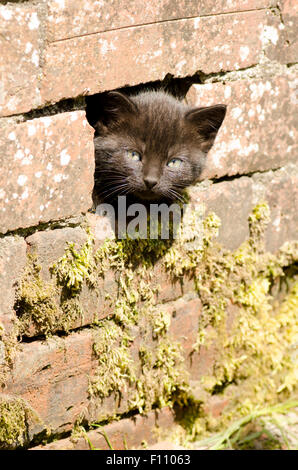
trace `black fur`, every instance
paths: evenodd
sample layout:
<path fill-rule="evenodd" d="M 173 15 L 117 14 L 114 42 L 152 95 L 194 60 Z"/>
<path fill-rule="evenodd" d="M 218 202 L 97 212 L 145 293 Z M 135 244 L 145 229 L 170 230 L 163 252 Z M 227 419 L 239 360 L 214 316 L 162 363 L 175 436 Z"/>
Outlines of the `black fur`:
<path fill-rule="evenodd" d="M 104 93 L 98 114 L 99 118 L 95 125 L 96 132 L 94 141 L 96 166 L 95 175 L 95 183 L 93 195 L 95 203 L 104 200 L 110 200 L 119 195 L 132 195 L 137 199 L 145 201 L 157 201 L 163 199 L 173 200 L 181 197 L 180 193 L 186 187 L 198 181 L 205 162 L 206 154 L 213 144 L 217 132 L 224 118 L 226 111 L 226 105 L 217 105 L 205 108 L 191 108 L 167 93 L 160 91 L 148 91 L 129 97 L 117 92 Z M 128 157 L 133 152 L 140 156 L 140 161 L 135 161 Z M 174 159 L 178 167 L 169 166 Z"/>

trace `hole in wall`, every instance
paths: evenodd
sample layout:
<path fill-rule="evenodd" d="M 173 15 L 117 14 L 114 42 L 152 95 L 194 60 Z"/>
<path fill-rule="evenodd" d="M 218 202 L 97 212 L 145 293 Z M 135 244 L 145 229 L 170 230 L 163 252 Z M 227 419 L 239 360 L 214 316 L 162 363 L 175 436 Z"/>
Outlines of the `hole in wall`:
<path fill-rule="evenodd" d="M 118 91 L 128 96 L 135 95 L 143 91 L 164 91 L 179 100 L 183 100 L 192 84 L 200 82 L 199 76 L 196 75 L 192 77 L 178 78 L 173 77 L 171 74 L 167 74 L 164 79 L 140 84 L 133 86 L 127 86 L 85 97 L 86 103 L 86 117 L 89 123 L 95 130 L 95 137 L 97 136 L 96 125 L 97 121 L 104 119 L 104 105 L 108 91 Z M 98 203 L 103 202 L 97 198 L 93 190 L 93 210 L 95 210 Z M 118 208 L 114 206 L 116 214 L 116 221 L 113 227 L 114 231 L 118 229 Z M 130 204 L 136 201 L 129 199 L 128 203 Z"/>
<path fill-rule="evenodd" d="M 226 107 L 222 105 L 207 110 L 203 108 L 181 108 L 174 99 L 162 96 L 142 95 L 139 99 L 138 94 L 144 91 L 163 91 L 182 102 L 192 84 L 201 82 L 199 75 L 182 78 L 176 78 L 169 74 L 162 80 L 156 81 L 129 87 L 127 86 L 86 97 L 86 116 L 89 123 L 95 130 L 95 155 L 96 165 L 93 195 L 93 210 L 103 203 L 114 204 L 114 214 L 119 208 L 115 206 L 115 199 L 119 204 L 119 196 L 125 196 L 128 205 L 139 203 L 148 208 L 155 204 L 186 203 L 185 189 L 196 182 L 203 168 L 206 154 L 212 145 L 216 134 L 223 121 Z M 176 169 L 181 164 L 181 170 Z M 110 91 L 119 93 L 110 94 Z M 114 218 L 118 219 L 118 213 Z"/>

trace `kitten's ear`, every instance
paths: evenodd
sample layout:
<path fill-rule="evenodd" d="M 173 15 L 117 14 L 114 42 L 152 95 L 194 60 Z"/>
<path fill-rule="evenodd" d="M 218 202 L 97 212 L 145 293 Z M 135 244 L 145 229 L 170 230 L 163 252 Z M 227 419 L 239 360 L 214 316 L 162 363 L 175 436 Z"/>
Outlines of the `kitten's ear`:
<path fill-rule="evenodd" d="M 100 104 L 100 115 L 99 120 L 95 123 L 95 128 L 98 134 L 100 134 L 109 129 L 113 127 L 117 127 L 123 121 L 133 114 L 138 114 L 138 109 L 135 103 L 127 96 L 117 91 L 112 92 L 104 93 Z"/>
<path fill-rule="evenodd" d="M 185 118 L 188 122 L 195 126 L 198 132 L 203 138 L 202 150 L 205 152 L 209 151 L 213 144 L 217 133 L 224 119 L 226 112 L 226 105 L 222 104 L 218 104 L 213 106 L 207 107 L 196 108 L 191 110 L 186 113 Z"/>

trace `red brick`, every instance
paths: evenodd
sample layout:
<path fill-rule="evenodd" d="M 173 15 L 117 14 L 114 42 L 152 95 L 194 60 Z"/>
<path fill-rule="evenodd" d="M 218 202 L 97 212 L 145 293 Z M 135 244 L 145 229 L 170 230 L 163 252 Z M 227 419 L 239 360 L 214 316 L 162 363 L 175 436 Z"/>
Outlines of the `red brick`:
<path fill-rule="evenodd" d="M 157 288 L 157 292 L 155 298 L 155 303 L 162 303 L 175 300 L 188 292 L 192 292 L 194 289 L 194 284 L 193 280 L 188 278 L 185 276 L 175 280 L 171 278 L 170 274 L 165 271 L 162 265 L 162 261 L 157 261 L 154 266 L 152 275 L 148 281 L 153 289 Z M 108 217 L 97 215 L 99 214 L 88 213 L 86 216 L 87 221 L 95 238 L 95 249 L 97 249 L 103 242 L 106 238 L 114 238 L 114 232 Z"/>
<path fill-rule="evenodd" d="M 158 261 L 153 268 L 152 278 L 150 284 L 153 288 L 157 287 L 157 292 L 155 298 L 155 303 L 163 303 L 175 300 L 188 293 L 194 291 L 194 281 L 186 276 L 184 276 L 178 279 L 173 279 L 169 273 L 165 271 L 162 265 L 162 261 Z"/>
<path fill-rule="evenodd" d="M 37 14 L 37 10 L 36 6 L 28 4 L 20 5 L 0 5 L 0 48 L 1 52 L 0 63 L 0 75 L 1 79 L 0 88 L 0 116 L 10 115 L 27 111 L 40 104 L 40 98 L 38 77 L 39 69 L 39 30 L 40 22 Z"/>
<path fill-rule="evenodd" d="M 2 324 L 6 332 L 10 331 L 15 319 L 16 319 L 14 310 L 15 292 L 17 283 L 20 278 L 26 262 L 26 244 L 23 238 L 15 237 L 9 237 L 11 236 L 0 239 L 0 283 L 1 287 L 0 304 L 0 325 Z"/>
<path fill-rule="evenodd" d="M 123 392 L 121 399 L 113 393 L 102 401 L 94 396 L 90 398 L 88 390 L 89 380 L 95 373 L 99 363 L 93 355 L 93 330 L 87 330 L 70 334 L 65 338 L 54 337 L 44 341 L 37 341 L 29 343 L 21 343 L 16 354 L 13 367 L 6 381 L 5 393 L 25 400 L 39 416 L 43 426 L 48 428 L 54 433 L 70 430 L 78 416 L 83 413 L 86 420 L 91 421 L 101 421 L 116 414 L 123 414 L 129 410 L 128 401 L 131 397 L 132 389 Z M 30 434 L 34 435 L 34 428 L 30 430 Z M 134 359 L 138 362 L 138 356 Z M 38 428 L 40 432 L 40 423 Z"/>
<path fill-rule="evenodd" d="M 158 291 L 155 298 L 155 303 L 162 303 L 174 300 L 194 290 L 194 283 L 192 279 L 188 279 L 187 276 L 177 280 L 172 279 L 169 273 L 165 272 L 161 261 L 157 261 L 154 266 L 152 276 L 148 281 L 153 289 L 158 287 Z M 115 235 L 108 217 L 97 215 L 99 214 L 88 213 L 86 216 L 87 222 L 95 238 L 95 243 L 94 245 L 95 249 L 99 248 L 105 239 L 109 239 L 114 238 Z"/>
<path fill-rule="evenodd" d="M 206 106 L 217 103 L 227 103 L 227 114 L 216 138 L 214 145 L 210 151 L 206 160 L 206 166 L 201 179 L 220 177 L 278 168 L 292 161 L 297 161 L 297 114 L 295 110 L 295 101 L 293 97 L 294 78 L 291 74 L 287 76 L 260 80 L 243 80 L 192 86 L 187 96 L 188 103 L 197 106 Z"/>
<path fill-rule="evenodd" d="M 270 23 L 265 39 L 267 36 L 267 42 L 266 55 L 272 60 L 276 60 L 281 63 L 286 64 L 292 64 L 298 61 L 298 42 L 297 38 L 298 20 L 298 5 L 296 0 L 279 0 L 277 3 L 279 7 L 275 12 L 275 14 L 280 16 L 280 23 L 277 28 L 275 25 L 271 26 Z M 297 90 L 297 83 L 296 88 Z"/>
<path fill-rule="evenodd" d="M 193 347 L 197 340 L 198 327 L 199 323 L 199 319 L 202 309 L 202 305 L 201 301 L 196 294 L 190 294 L 174 302 L 168 303 L 163 306 L 172 316 L 169 332 L 172 337 L 181 344 L 185 363 L 184 361 L 185 366 L 192 376 L 196 377 L 200 359 L 193 354 Z"/>
<path fill-rule="evenodd" d="M 260 9 L 263 8 L 270 7 L 272 2 L 269 0 L 228 0 L 230 1 L 222 0 L 218 0 L 215 2 L 211 0 L 202 0 L 199 2 L 199 6 L 198 10 L 200 15 L 214 14 L 217 13 L 238 12 L 248 10 Z"/>
<path fill-rule="evenodd" d="M 180 343 L 183 360 L 182 366 L 186 377 L 194 374 L 196 379 L 199 362 L 195 363 L 191 354 L 192 347 L 197 338 L 198 320 L 201 310 L 201 302 L 195 294 L 193 295 L 187 295 L 182 298 L 167 304 L 158 304 L 157 308 L 162 311 L 167 312 L 170 316 L 171 322 L 168 334 L 170 339 L 176 342 Z M 113 393 L 102 402 L 98 401 L 95 397 L 91 397 L 88 409 L 88 419 L 99 422 L 107 419 L 114 414 L 118 415 L 125 413 L 129 410 L 129 404 L 134 386 L 121 391 L 121 401 L 117 395 Z M 139 353 L 140 347 L 144 347 L 153 353 L 157 346 L 157 342 L 152 336 L 151 325 L 147 323 L 146 316 L 140 319 L 138 326 L 133 329 L 130 334 L 135 338 L 130 347 L 130 354 L 134 363 L 137 377 L 141 376 L 142 372 Z"/>
<path fill-rule="evenodd" d="M 86 330 L 79 332 L 75 332 L 64 338 L 54 337 L 47 340 L 20 344 L 14 360 L 14 364 L 6 381 L 5 393 L 14 397 L 23 399 L 37 414 L 42 422 L 36 424 L 32 423 L 29 431 L 31 436 L 43 429 L 47 428 L 53 433 L 63 432 L 71 429 L 78 417 L 83 415 L 88 422 L 101 421 L 116 414 L 121 415 L 129 410 L 128 402 L 135 387 L 134 385 L 123 392 L 121 399 L 113 393 L 102 401 L 94 396 L 90 397 L 88 391 L 89 381 L 94 375 L 99 364 L 93 353 L 93 330 Z M 194 379 L 199 380 L 201 374 L 206 374 L 206 361 L 203 357 L 204 368 L 202 368 L 201 355 L 196 354 L 197 363 L 190 367 L 189 360 L 189 354 L 196 337 L 201 304 L 199 299 L 186 297 L 168 306 L 160 306 L 169 309 L 172 315 L 176 312 L 170 328 L 170 337 L 180 342 L 185 356 L 185 368 L 190 371 Z M 122 438 L 125 433 L 128 437 L 128 445 L 139 445 L 140 440 L 146 439 L 150 442 L 150 431 L 144 430 L 141 435 L 132 436 L 133 421 L 123 421 L 124 426 L 120 428 L 115 424 L 116 429 L 111 434 L 116 443 L 115 448 L 124 444 Z M 131 348 L 131 352 L 138 370 L 139 355 L 134 353 L 134 348 L 137 352 L 141 340 L 145 340 L 147 346 L 155 347 L 155 342 L 149 335 L 145 338 L 136 331 L 134 335 L 136 339 Z M 172 419 L 170 415 L 165 417 L 165 423 Z M 142 421 L 142 417 L 136 417 L 137 422 Z"/>
<path fill-rule="evenodd" d="M 41 268 L 40 275 L 43 281 L 47 282 L 53 282 L 53 277 L 50 272 L 49 268 L 63 256 L 67 247 L 67 242 L 75 243 L 76 250 L 79 251 L 87 239 L 87 234 L 81 227 L 71 228 L 67 228 L 36 232 L 36 233 L 26 238 L 28 249 L 28 253 L 36 254 L 37 258 L 37 263 Z M 106 271 L 104 278 L 98 278 L 98 289 L 90 288 L 86 282 L 83 282 L 82 288 L 76 298 L 80 305 L 83 311 L 83 315 L 72 320 L 68 325 L 69 330 L 79 327 L 88 325 L 109 315 L 113 314 L 114 308 L 114 303 L 116 299 L 119 287 L 116 279 L 117 275 L 113 269 Z M 153 268 L 152 276 L 148 277 L 148 282 L 152 289 L 159 289 L 154 299 L 155 304 L 172 301 L 186 294 L 194 291 L 194 281 L 185 277 L 176 281 L 172 280 L 170 275 L 163 269 L 161 262 L 157 262 Z M 87 213 L 87 220 L 92 231 L 95 235 L 94 251 L 99 248 L 105 238 L 105 235 L 112 235 L 111 228 L 108 219 L 95 214 Z M 35 336 L 41 333 L 39 329 L 41 325 L 37 325 L 32 321 L 27 326 L 24 334 L 29 337 Z M 58 291 L 57 297 L 55 297 L 57 308 L 57 321 L 59 314 L 61 292 Z M 51 331 L 55 332 L 59 327 L 58 323 L 53 326 Z M 139 280 L 136 277 L 135 282 L 137 289 Z M 110 298 L 106 299 L 106 294 L 109 294 Z M 21 311 L 19 315 L 21 318 Z"/>
<path fill-rule="evenodd" d="M 91 196 L 93 185 L 94 159 L 93 138 L 93 131 L 86 121 L 84 112 L 79 111 L 31 120 L 14 126 L 4 125 L 0 139 L 0 165 L 2 169 L 0 177 L 0 233 L 4 233 L 10 230 L 32 226 L 55 219 L 65 218 L 86 211 L 92 205 Z M 75 186 L 75 195 L 73 190 Z"/>
<path fill-rule="evenodd" d="M 42 86 L 43 101 L 57 101 L 63 98 L 78 96 L 83 93 L 91 94 L 105 90 L 160 79 L 169 73 L 179 77 L 193 74 L 200 70 L 205 73 L 209 73 L 237 69 L 251 66 L 259 61 L 262 49 L 261 33 L 267 22 L 267 16 L 264 10 L 207 17 L 176 20 L 136 27 L 132 27 L 69 39 L 49 44 L 45 51 Z"/>
<path fill-rule="evenodd" d="M 174 423 L 174 414 L 168 407 L 161 410 L 152 411 L 146 416 L 135 415 L 135 417 L 123 419 L 119 421 L 108 424 L 100 429 L 87 432 L 86 436 L 93 447 L 100 450 L 108 450 L 110 449 L 106 440 L 102 433 L 104 432 L 108 438 L 111 445 L 114 450 L 123 450 L 136 448 L 140 448 L 143 440 L 150 444 L 155 443 L 157 439 L 155 431 L 157 427 L 161 430 L 170 430 Z M 86 438 L 82 437 L 75 441 L 69 438 L 64 439 L 42 446 L 33 447 L 29 450 L 86 450 L 91 449 Z"/>
<path fill-rule="evenodd" d="M 286 45 L 283 50 L 285 55 L 283 59 L 283 63 L 293 63 L 297 62 L 298 58 L 298 43 L 297 39 L 298 17 L 298 3 L 294 0 L 282 0 L 282 16 L 285 27 Z"/>
<path fill-rule="evenodd" d="M 218 241 L 230 249 L 236 249 L 248 236 L 248 217 L 255 205 L 264 200 L 268 202 L 271 212 L 271 220 L 266 231 L 266 249 L 275 252 L 285 241 L 298 239 L 296 216 L 296 210 L 298 202 L 298 179 L 297 166 L 291 164 L 277 171 L 271 171 L 261 174 L 256 174 L 251 177 L 242 177 L 207 185 L 204 183 L 191 188 L 191 202 L 197 207 L 202 204 L 206 214 L 214 211 L 221 219 Z"/>
<path fill-rule="evenodd" d="M 139 0 L 132 0 L 128 2 L 125 0 L 117 0 L 112 2 L 109 0 L 85 0 L 84 3 L 71 0 L 64 0 L 63 2 L 56 0 L 50 0 L 48 3 L 48 40 L 52 42 L 68 38 L 115 29 L 141 25 L 169 20 L 223 13 L 264 8 L 270 6 L 270 0 L 232 0 L 228 2 L 222 0 L 214 2 L 213 0 L 203 0 L 198 3 L 185 0 L 152 0 L 149 2 L 143 2 Z"/>
<path fill-rule="evenodd" d="M 212 415 L 212 417 L 217 418 L 220 416 L 229 403 L 229 399 L 227 398 L 222 398 L 218 396 L 211 396 L 203 408 L 203 409 L 206 414 Z"/>
<path fill-rule="evenodd" d="M 22 398 L 34 409 L 45 425 L 56 432 L 70 429 L 78 415 L 88 403 L 88 376 L 96 366 L 96 362 L 92 358 L 92 334 L 88 331 L 70 335 L 65 339 L 56 337 L 45 342 L 34 342 L 21 344 L 4 393 L 7 393 Z M 34 428 L 30 431 L 34 434 Z"/>
<path fill-rule="evenodd" d="M 74 243 L 78 251 L 87 240 L 87 233 L 80 227 L 65 227 L 67 228 L 37 232 L 26 238 L 26 242 L 28 245 L 28 253 L 34 253 L 38 258 L 38 262 L 41 267 L 41 275 L 44 280 L 48 282 L 51 278 L 51 275 L 49 271 L 50 266 L 63 256 L 68 245 L 68 243 Z"/>

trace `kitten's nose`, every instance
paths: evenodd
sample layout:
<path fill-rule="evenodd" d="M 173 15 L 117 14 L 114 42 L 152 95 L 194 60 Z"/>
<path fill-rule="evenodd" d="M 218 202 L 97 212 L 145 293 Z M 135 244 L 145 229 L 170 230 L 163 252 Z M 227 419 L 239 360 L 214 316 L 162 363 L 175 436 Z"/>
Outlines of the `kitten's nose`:
<path fill-rule="evenodd" d="M 145 178 L 144 176 L 144 181 L 148 189 L 151 189 L 157 184 L 158 180 L 156 177 L 152 176 L 146 176 Z"/>

